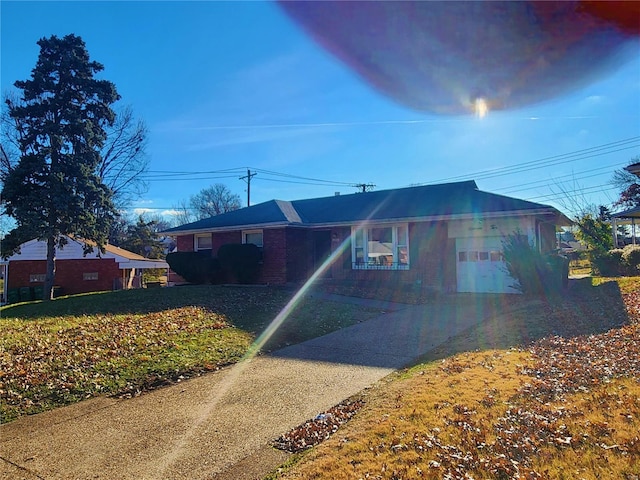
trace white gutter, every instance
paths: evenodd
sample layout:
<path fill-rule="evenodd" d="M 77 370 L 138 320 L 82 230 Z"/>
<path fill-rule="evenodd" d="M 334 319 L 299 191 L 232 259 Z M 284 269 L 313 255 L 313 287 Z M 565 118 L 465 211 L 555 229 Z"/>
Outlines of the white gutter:
<path fill-rule="evenodd" d="M 136 269 L 166 269 L 170 267 L 167 262 L 159 260 L 151 260 L 147 261 L 139 260 L 130 260 L 126 261 L 117 262 L 120 270 L 135 268 Z"/>

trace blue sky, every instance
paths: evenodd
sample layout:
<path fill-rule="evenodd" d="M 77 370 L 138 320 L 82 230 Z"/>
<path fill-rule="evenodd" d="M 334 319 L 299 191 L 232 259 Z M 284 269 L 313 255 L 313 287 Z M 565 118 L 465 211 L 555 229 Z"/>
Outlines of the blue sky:
<path fill-rule="evenodd" d="M 413 110 L 382 95 L 319 45 L 273 2 L 15 2 L 1 1 L 1 93 L 10 92 L 14 81 L 27 79 L 38 57 L 38 38 L 73 33 L 83 37 L 92 59 L 106 66 L 100 77 L 115 83 L 122 98 L 149 127 L 150 190 L 131 207 L 162 213 L 212 183 L 224 183 L 246 203 L 246 185 L 240 178 L 248 168 L 259 173 L 251 182 L 251 204 L 275 198 L 287 200 L 356 192 L 349 184 L 370 183 L 381 189 L 474 178 L 481 189 L 556 206 L 566 211 L 562 190 L 575 190 L 581 201 L 610 204 L 618 195 L 609 182 L 613 172 L 640 154 L 640 46 L 636 43 L 627 48 L 626 63 L 604 72 L 596 81 L 548 102 L 517 110 L 489 112 L 482 120 L 473 116 L 441 116 Z M 605 145 L 603 149 L 540 163 L 525 163 Z M 161 172 L 223 172 L 180 176 Z M 293 177 L 323 180 L 318 182 Z"/>

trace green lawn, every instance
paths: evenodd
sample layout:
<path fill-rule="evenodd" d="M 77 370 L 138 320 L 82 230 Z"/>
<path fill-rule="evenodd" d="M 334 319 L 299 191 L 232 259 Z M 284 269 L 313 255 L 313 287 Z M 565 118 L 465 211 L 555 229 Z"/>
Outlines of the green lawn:
<path fill-rule="evenodd" d="M 136 395 L 143 391 L 207 372 L 238 361 L 247 353 L 256 337 L 264 330 L 291 298 L 293 292 L 286 289 L 208 286 L 186 286 L 180 287 L 96 293 L 62 298 L 49 302 L 35 302 L 2 307 L 0 323 L 0 413 L 2 422 L 74 402 L 97 395 Z M 379 314 L 379 310 L 305 298 L 295 308 L 262 349 L 270 350 L 296 343 L 363 321 Z"/>

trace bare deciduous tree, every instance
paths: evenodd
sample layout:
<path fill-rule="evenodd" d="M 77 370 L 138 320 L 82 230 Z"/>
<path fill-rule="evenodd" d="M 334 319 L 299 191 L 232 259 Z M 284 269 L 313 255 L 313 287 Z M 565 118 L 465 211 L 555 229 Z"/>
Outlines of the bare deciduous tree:
<path fill-rule="evenodd" d="M 120 209 L 124 209 L 134 199 L 146 192 L 148 186 L 143 174 L 148 171 L 149 159 L 146 150 L 147 145 L 148 131 L 143 121 L 135 118 L 131 106 L 125 106 L 115 112 L 116 116 L 113 125 L 105 127 L 107 138 L 101 152 L 101 162 L 96 171 L 102 182 L 112 190 L 114 204 Z M 20 139 L 24 136 L 23 127 L 9 116 L 9 108 L 3 108 L 0 118 L 2 149 L 0 156 L 0 182 L 4 179 L 8 173 L 15 165 L 20 155 Z M 13 93 L 8 93 L 4 99 L 4 106 L 22 104 L 21 99 Z"/>
<path fill-rule="evenodd" d="M 226 185 L 218 183 L 202 190 L 196 194 L 190 197 L 189 202 L 181 201 L 177 206 L 172 207 L 178 212 L 176 216 L 176 224 L 179 225 L 214 216 L 241 208 L 241 201 L 239 195 L 232 193 Z"/>
<path fill-rule="evenodd" d="M 239 209 L 241 206 L 241 201 L 239 196 L 233 193 L 223 184 L 218 183 L 210 187 L 204 189 L 195 195 L 191 197 L 190 202 L 191 207 L 195 210 L 198 218 L 206 218 Z"/>
<path fill-rule="evenodd" d="M 147 191 L 148 186 L 142 175 L 148 170 L 149 159 L 146 153 L 148 131 L 143 121 L 134 118 L 132 107 L 127 106 L 116 112 L 116 119 L 113 125 L 107 128 L 107 140 L 102 151 L 102 161 L 98 169 L 98 174 L 104 183 L 112 189 L 116 205 L 121 208 L 130 203 L 134 197 L 138 197 Z"/>
<path fill-rule="evenodd" d="M 178 226 L 196 221 L 197 219 L 193 211 L 190 206 L 188 201 L 182 199 L 178 204 L 173 206 L 173 210 L 176 212 L 174 216 L 174 226 Z"/>

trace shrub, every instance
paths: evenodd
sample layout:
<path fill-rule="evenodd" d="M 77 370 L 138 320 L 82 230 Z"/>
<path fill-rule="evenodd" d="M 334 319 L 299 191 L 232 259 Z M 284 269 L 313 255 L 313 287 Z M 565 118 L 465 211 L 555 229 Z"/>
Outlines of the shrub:
<path fill-rule="evenodd" d="M 555 292 L 568 285 L 568 258 L 555 254 L 542 254 L 530 243 L 525 235 L 516 232 L 503 238 L 503 252 L 509 273 L 518 283 L 513 287 L 526 294 L 538 294 Z"/>
<path fill-rule="evenodd" d="M 196 252 L 175 252 L 167 255 L 166 260 L 172 270 L 182 277 L 188 282 L 197 284 L 210 283 L 219 283 L 221 278 L 221 270 L 219 260 L 208 255 Z"/>
<path fill-rule="evenodd" d="M 629 274 L 637 274 L 638 268 L 640 265 L 640 246 L 636 245 L 626 245 L 622 251 L 622 260 L 625 266 L 628 270 Z"/>
<path fill-rule="evenodd" d="M 589 252 L 589 255 L 592 267 L 593 274 L 607 277 L 612 276 L 617 276 L 622 274 L 623 268 L 623 259 L 622 261 L 623 250 L 619 249 L 613 249 L 608 251 L 598 250 L 593 250 Z"/>
<path fill-rule="evenodd" d="M 225 244 L 220 247 L 217 253 L 221 268 L 226 273 L 234 280 L 242 284 L 247 284 L 254 283 L 256 280 L 260 263 L 262 256 L 260 249 L 254 244 Z"/>

